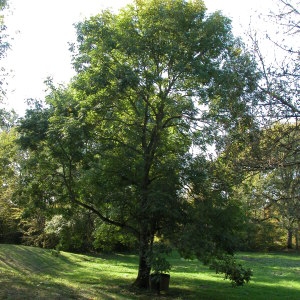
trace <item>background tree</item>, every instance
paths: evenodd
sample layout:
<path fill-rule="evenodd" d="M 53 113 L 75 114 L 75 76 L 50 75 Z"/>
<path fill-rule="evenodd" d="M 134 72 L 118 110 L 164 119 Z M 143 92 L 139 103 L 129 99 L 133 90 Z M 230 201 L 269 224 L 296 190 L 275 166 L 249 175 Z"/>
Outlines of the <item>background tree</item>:
<path fill-rule="evenodd" d="M 293 167 L 278 168 L 270 172 L 262 178 L 263 186 L 260 197 L 264 198 L 265 204 L 267 211 L 267 217 L 277 221 L 277 226 L 285 229 L 287 238 L 286 243 L 286 247 L 289 249 L 293 248 L 292 239 L 294 235 L 298 238 L 298 228 L 300 213 L 299 183 L 299 168 L 295 166 Z"/>
<path fill-rule="evenodd" d="M 260 116 L 261 124 L 262 129 L 272 126 L 275 122 L 294 124 L 294 126 L 289 128 L 299 132 L 300 103 L 299 100 L 299 57 L 300 59 L 299 44 L 296 42 L 299 38 L 299 19 L 300 15 L 299 8 L 299 0 L 276 0 L 272 10 L 267 16 L 260 16 L 266 24 L 267 30 L 260 34 L 251 29 L 249 36 L 252 43 L 253 52 L 256 57 L 262 76 L 259 87 L 264 99 L 264 105 L 258 107 L 257 116 Z M 272 139 L 273 144 L 269 143 L 270 148 L 265 148 L 262 153 L 266 158 L 273 147 L 280 147 L 281 139 L 279 135 L 274 139 Z M 272 167 L 281 166 L 286 163 L 284 160 L 273 161 Z M 297 138 L 294 142 L 290 140 L 289 144 L 294 143 L 293 147 L 295 151 L 300 152 L 296 145 L 300 142 Z M 268 167 L 268 159 L 264 164 L 261 160 L 257 165 L 263 168 Z M 259 131 L 255 140 L 259 140 L 260 136 Z M 292 163 L 288 158 L 288 166 Z M 299 165 L 299 160 L 293 162 Z M 282 137 L 284 139 L 284 131 Z M 295 137 L 299 136 L 296 133 Z"/>
<path fill-rule="evenodd" d="M 292 248 L 292 235 L 298 236 L 299 204 L 299 166 L 297 162 L 299 159 L 297 151 L 298 151 L 299 139 L 298 131 L 293 128 L 298 124 L 286 125 L 278 123 L 272 127 L 264 130 L 261 134 L 260 141 L 257 145 L 256 150 L 259 154 L 257 160 L 251 167 L 251 172 L 247 172 L 247 177 L 241 186 L 236 189 L 237 197 L 244 199 L 249 216 L 249 220 L 254 224 L 258 235 L 254 234 L 253 238 L 258 240 L 259 235 L 267 248 L 277 246 L 283 247 L 282 238 L 282 228 L 287 232 L 288 240 L 286 244 L 288 248 Z M 244 159 L 250 156 L 251 147 L 248 147 L 245 151 L 238 154 Z M 263 243 L 255 242 L 257 246 L 261 247 Z M 256 165 L 257 161 L 261 161 L 261 165 Z M 268 157 L 266 155 L 268 149 Z M 270 242 L 266 243 L 267 239 Z"/>
<path fill-rule="evenodd" d="M 278 212 L 277 220 L 281 223 L 283 228 L 287 230 L 287 239 L 286 246 L 289 250 L 293 248 L 293 238 L 295 235 L 297 242 L 297 247 L 298 245 L 300 214 L 300 196 L 299 167 L 290 168 L 279 169 L 274 172 L 273 177 L 270 183 L 272 188 L 275 192 L 273 198 L 274 207 Z"/>
<path fill-rule="evenodd" d="M 9 48 L 9 44 L 7 40 L 6 27 L 4 20 L 4 16 L 3 16 L 2 12 L 8 5 L 7 0 L 0 0 L 0 60 L 3 58 L 6 53 L 7 49 Z M 4 73 L 5 71 L 3 67 L 0 70 L 0 104 L 2 100 L 4 95 L 5 95 L 4 83 L 6 74 Z M 1 110 L 0 112 L 1 114 Z"/>
<path fill-rule="evenodd" d="M 16 192 L 20 169 L 19 166 L 19 158 L 20 152 L 15 142 L 18 136 L 15 126 L 16 114 L 5 112 L 4 117 L 5 115 L 5 122 L 0 125 L 0 242 L 11 243 L 20 243 L 21 233 L 18 224 L 21 217 L 21 213 L 22 211 L 14 199 L 14 193 Z"/>
<path fill-rule="evenodd" d="M 139 270 L 135 285 L 144 288 L 148 286 L 151 267 L 147 261 L 152 252 L 154 237 L 159 234 L 162 238 L 171 232 L 175 232 L 186 219 L 188 202 L 185 193 L 188 178 L 187 171 L 192 158 L 189 152 L 192 145 L 205 149 L 207 143 L 216 141 L 217 134 L 224 138 L 229 131 L 232 136 L 240 136 L 252 123 L 251 108 L 254 102 L 256 83 L 258 76 L 254 64 L 248 54 L 243 51 L 242 44 L 232 36 L 230 21 L 219 13 L 207 15 L 203 1 L 136 1 L 116 15 L 106 11 L 77 25 L 78 44 L 74 45 L 74 66 L 77 72 L 68 88 L 56 88 L 50 85 L 51 92 L 47 100 L 48 107 L 28 111 L 19 128 L 21 136 L 20 143 L 30 154 L 26 164 L 35 162 L 37 175 L 27 174 L 26 181 L 27 190 L 23 189 L 25 200 L 27 192 L 43 206 L 70 208 L 76 204 L 96 214 L 101 221 L 118 227 L 136 237 L 139 247 Z M 218 149 L 223 149 L 222 139 L 218 138 Z M 212 237 L 222 238 L 220 232 Z M 207 195 L 213 199 L 214 191 Z M 217 245 L 226 245 L 220 241 Z"/>

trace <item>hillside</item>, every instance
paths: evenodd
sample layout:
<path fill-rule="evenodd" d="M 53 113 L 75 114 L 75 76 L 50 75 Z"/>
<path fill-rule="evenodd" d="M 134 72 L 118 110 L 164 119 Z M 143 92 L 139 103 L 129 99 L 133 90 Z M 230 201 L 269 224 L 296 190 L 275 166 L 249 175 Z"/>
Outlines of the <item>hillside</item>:
<path fill-rule="evenodd" d="M 110 257 L 110 259 L 61 252 L 57 255 L 54 251 L 32 247 L 9 245 L 0 245 L 0 299 L 126 299 L 126 297 L 112 295 L 113 287 L 120 289 L 119 285 L 129 285 L 134 279 L 136 273 L 134 261 L 136 259 L 126 256 L 126 266 L 123 274 L 118 274 L 122 269 L 122 262 L 123 256 L 118 256 Z"/>

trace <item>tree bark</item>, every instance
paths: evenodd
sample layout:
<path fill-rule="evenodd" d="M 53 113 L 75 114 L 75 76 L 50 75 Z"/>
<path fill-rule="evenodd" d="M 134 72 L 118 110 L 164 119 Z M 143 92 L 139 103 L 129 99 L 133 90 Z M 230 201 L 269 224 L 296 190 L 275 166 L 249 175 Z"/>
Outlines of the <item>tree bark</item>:
<path fill-rule="evenodd" d="M 296 240 L 296 250 L 299 250 L 299 240 L 300 226 L 300 222 L 298 219 L 298 227 L 295 234 Z"/>
<path fill-rule="evenodd" d="M 139 265 L 138 274 L 136 279 L 133 285 L 141 289 L 148 289 L 149 287 L 149 283 L 151 267 L 149 266 L 148 261 L 147 259 L 152 250 L 153 238 L 146 234 L 141 234 L 140 239 L 139 260 Z"/>
<path fill-rule="evenodd" d="M 288 249 L 292 249 L 293 248 L 292 245 L 293 247 L 292 243 L 293 233 L 292 229 L 288 229 L 288 234 L 287 243 L 287 247 Z"/>
<path fill-rule="evenodd" d="M 144 256 L 140 256 L 139 259 L 139 268 L 137 277 L 133 285 L 141 289 L 148 289 L 149 287 L 150 269 L 148 265 L 147 264 L 146 258 Z"/>

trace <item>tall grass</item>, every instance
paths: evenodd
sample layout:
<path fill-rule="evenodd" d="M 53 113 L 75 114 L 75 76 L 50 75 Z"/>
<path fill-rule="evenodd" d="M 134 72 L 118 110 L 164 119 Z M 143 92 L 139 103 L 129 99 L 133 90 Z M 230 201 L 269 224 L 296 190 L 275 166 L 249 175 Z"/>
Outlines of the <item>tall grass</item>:
<path fill-rule="evenodd" d="M 155 299 L 159 297 L 150 292 L 143 293 L 130 287 L 136 276 L 138 258 L 134 255 L 127 255 L 117 254 L 92 256 L 61 252 L 57 255 L 54 251 L 30 247 L 7 245 L 0 245 L 0 299 L 146 299 Z M 159 299 L 265 299 L 300 299 L 300 258 L 299 254 L 281 253 L 268 254 L 254 253 L 239 253 L 238 259 L 253 270 L 254 276 L 250 283 L 243 287 L 233 288 L 228 281 L 223 280 L 222 275 L 218 275 L 197 261 L 187 261 L 180 258 L 176 253 L 169 258 L 172 265 L 170 288 L 168 293 L 160 296 Z"/>

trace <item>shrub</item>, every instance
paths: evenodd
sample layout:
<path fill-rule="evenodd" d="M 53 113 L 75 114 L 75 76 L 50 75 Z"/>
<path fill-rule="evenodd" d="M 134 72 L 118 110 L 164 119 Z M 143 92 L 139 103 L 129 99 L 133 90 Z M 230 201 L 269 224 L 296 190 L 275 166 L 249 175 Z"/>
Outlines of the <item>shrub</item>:
<path fill-rule="evenodd" d="M 234 257 L 229 255 L 223 255 L 221 258 L 213 260 L 213 261 L 210 266 L 211 269 L 215 269 L 217 274 L 222 273 L 224 273 L 224 279 L 229 279 L 231 282 L 233 286 L 242 286 L 250 281 L 251 277 L 253 274 L 251 269 L 245 269 L 242 265 L 237 263 Z"/>

